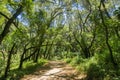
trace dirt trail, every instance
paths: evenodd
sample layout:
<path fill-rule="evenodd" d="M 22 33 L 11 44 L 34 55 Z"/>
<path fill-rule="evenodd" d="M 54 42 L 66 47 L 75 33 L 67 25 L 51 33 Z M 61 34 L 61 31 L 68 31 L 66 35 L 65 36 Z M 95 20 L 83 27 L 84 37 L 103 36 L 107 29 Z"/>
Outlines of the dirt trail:
<path fill-rule="evenodd" d="M 61 61 L 51 61 L 45 65 L 44 66 L 44 67 L 38 70 L 32 74 L 28 75 L 26 75 L 22 78 L 19 80 L 85 80 L 83 79 L 87 76 L 80 74 L 82 75 L 78 75 L 77 71 L 72 67 L 71 66 L 66 64 L 65 62 Z"/>

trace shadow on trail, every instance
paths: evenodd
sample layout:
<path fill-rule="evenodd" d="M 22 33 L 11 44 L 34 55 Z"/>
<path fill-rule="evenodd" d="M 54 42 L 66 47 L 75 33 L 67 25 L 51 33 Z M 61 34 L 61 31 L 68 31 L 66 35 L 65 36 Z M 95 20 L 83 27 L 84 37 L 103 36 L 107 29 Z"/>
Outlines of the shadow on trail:
<path fill-rule="evenodd" d="M 24 76 L 24 77 L 19 80 L 84 80 L 82 79 L 86 76 L 84 75 L 78 75 L 77 71 L 72 67 L 66 64 L 65 62 L 61 61 L 51 61 L 46 65 L 45 66 L 43 69 L 40 69 L 32 74 Z"/>
<path fill-rule="evenodd" d="M 31 65 L 25 68 L 21 69 L 16 69 L 10 70 L 8 78 L 10 79 L 8 80 L 20 80 L 24 75 L 28 75 L 33 73 L 35 74 L 33 75 L 41 75 L 33 72 L 35 72 L 39 70 L 45 71 L 51 69 L 49 66 L 44 65 L 40 63 L 35 63 L 35 65 Z M 2 78 L 0 78 L 0 80 L 2 80 Z"/>
<path fill-rule="evenodd" d="M 9 77 L 9 80 L 85 80 L 83 79 L 87 76 L 83 75 L 79 75 L 76 70 L 72 67 L 66 64 L 65 62 L 61 61 L 49 61 L 49 62 L 43 65 L 44 64 L 37 64 L 37 63 L 34 65 L 32 65 L 23 69 L 20 70 L 18 69 L 11 70 L 8 77 Z"/>

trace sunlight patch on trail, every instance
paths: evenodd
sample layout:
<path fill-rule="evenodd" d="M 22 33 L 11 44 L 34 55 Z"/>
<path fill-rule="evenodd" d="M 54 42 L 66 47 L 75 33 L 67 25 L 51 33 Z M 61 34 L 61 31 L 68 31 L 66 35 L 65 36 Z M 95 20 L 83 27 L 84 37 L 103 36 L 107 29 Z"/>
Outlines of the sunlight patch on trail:
<path fill-rule="evenodd" d="M 53 69 L 47 72 L 46 72 L 45 76 L 48 76 L 59 72 L 63 69 L 61 68 L 53 68 Z"/>
<path fill-rule="evenodd" d="M 34 73 L 29 75 L 24 76 L 22 79 L 19 80 L 85 80 L 83 79 L 87 76 L 85 75 L 78 74 L 76 70 L 71 66 L 66 64 L 65 62 L 61 61 L 50 61 L 49 63 L 44 66 L 44 68 L 42 68 Z M 49 67 L 47 70 L 46 67 Z"/>
<path fill-rule="evenodd" d="M 40 80 L 44 80 L 48 79 L 48 75 L 50 77 L 55 77 L 55 74 L 61 72 L 62 70 L 62 68 L 54 68 L 46 72 L 43 76 L 38 79 Z"/>

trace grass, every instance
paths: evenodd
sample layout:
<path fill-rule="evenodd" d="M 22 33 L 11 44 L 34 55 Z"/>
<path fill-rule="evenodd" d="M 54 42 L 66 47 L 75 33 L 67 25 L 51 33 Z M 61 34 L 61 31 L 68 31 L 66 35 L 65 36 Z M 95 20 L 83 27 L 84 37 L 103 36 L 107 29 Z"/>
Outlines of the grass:
<path fill-rule="evenodd" d="M 100 55 L 96 55 L 90 58 L 86 59 L 80 58 L 82 57 L 78 58 L 80 57 L 69 58 L 65 59 L 65 62 L 70 64 L 78 70 L 79 72 L 87 75 L 87 80 L 120 80 L 120 67 L 118 70 L 117 68 L 117 72 L 113 66 L 114 65 L 110 62 L 108 62 L 110 58 L 109 59 L 108 55 L 100 54 L 102 55 L 98 54 Z"/>
<path fill-rule="evenodd" d="M 33 63 L 32 61 L 28 62 L 25 62 L 22 69 L 18 69 L 14 68 L 11 70 L 10 70 L 7 80 L 18 80 L 25 75 L 33 73 L 40 68 L 46 63 L 47 63 L 47 60 L 41 59 L 39 59 L 38 63 Z M 1 80 L 2 80 L 2 79 L 1 78 Z"/>

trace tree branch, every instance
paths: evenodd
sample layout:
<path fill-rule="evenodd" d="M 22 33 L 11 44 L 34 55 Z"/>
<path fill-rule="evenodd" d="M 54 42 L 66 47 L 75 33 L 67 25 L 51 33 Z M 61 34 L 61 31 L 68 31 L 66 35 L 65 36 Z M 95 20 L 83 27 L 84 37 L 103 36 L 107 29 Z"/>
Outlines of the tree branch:
<path fill-rule="evenodd" d="M 9 29 L 11 25 L 13 22 L 22 11 L 22 8 L 24 7 L 20 6 L 16 11 L 16 12 L 7 22 L 2 33 L 0 35 L 0 45 L 6 35 L 9 33 Z"/>

